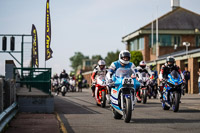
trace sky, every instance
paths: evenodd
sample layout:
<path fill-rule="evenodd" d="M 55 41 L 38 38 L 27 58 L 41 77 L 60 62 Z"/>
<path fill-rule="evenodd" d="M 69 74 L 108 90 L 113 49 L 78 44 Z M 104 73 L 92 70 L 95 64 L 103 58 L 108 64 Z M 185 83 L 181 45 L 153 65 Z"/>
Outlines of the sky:
<path fill-rule="evenodd" d="M 82 52 L 85 56 L 100 55 L 104 58 L 108 52 L 126 49 L 125 44 L 122 43 L 122 37 L 132 32 L 133 32 L 147 24 L 157 17 L 161 16 L 171 11 L 171 0 L 50 0 L 51 30 L 51 48 L 53 51 L 53 56 L 50 60 L 46 61 L 46 67 L 52 68 L 52 73 L 60 73 L 64 68 L 68 73 L 72 70 L 69 58 L 74 56 L 75 52 Z M 0 0 L 0 34 L 31 34 L 32 23 L 34 24 L 37 30 L 39 49 L 39 67 L 45 68 L 45 16 L 46 0 Z M 187 9 L 200 14 L 200 0 L 180 0 L 180 6 Z M 31 38 L 29 37 L 25 37 L 25 55 L 24 64 L 26 67 L 29 63 L 30 58 Z M 8 53 L 0 53 L 0 75 L 5 75 L 5 60 L 14 60 Z M 16 51 L 20 49 L 21 41 L 21 37 L 16 37 Z M 20 62 L 20 54 L 13 54 Z M 2 41 L 0 36 L 0 52 L 2 49 Z M 18 63 L 15 60 L 15 64 L 20 67 Z M 7 38 L 8 44 L 9 46 L 9 38 Z"/>

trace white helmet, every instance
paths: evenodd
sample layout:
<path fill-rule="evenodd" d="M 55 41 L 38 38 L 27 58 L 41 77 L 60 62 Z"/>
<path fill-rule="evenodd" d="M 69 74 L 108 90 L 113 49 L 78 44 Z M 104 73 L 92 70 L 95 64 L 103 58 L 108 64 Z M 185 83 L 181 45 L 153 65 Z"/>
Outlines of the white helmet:
<path fill-rule="evenodd" d="M 120 52 L 119 57 L 119 61 L 124 64 L 128 64 L 130 60 L 131 56 L 130 52 L 128 50 L 124 50 Z M 124 57 L 128 57 L 128 61 L 126 61 L 122 59 Z"/>
<path fill-rule="evenodd" d="M 98 63 L 99 67 L 101 65 L 106 65 L 105 61 L 103 60 L 99 60 Z"/>
<path fill-rule="evenodd" d="M 101 70 L 105 68 L 105 64 L 106 64 L 104 60 L 99 60 L 98 63 L 98 65 Z"/>
<path fill-rule="evenodd" d="M 145 61 L 141 61 L 139 65 L 140 65 L 140 67 L 144 69 L 146 66 L 146 62 Z"/>

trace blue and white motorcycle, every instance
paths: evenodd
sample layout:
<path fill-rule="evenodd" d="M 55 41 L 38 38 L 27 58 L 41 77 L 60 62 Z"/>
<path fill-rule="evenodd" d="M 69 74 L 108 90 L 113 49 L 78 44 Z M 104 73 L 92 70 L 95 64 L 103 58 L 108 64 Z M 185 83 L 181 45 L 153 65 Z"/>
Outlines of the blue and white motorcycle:
<path fill-rule="evenodd" d="M 134 109 L 135 104 L 134 99 L 135 99 L 134 94 L 134 82 L 136 79 L 131 78 L 131 76 L 133 73 L 131 69 L 129 68 L 118 68 L 115 74 L 113 74 L 112 79 L 114 82 L 114 86 L 116 86 L 111 89 L 111 97 L 110 95 L 111 105 L 112 111 L 115 119 L 121 119 L 123 115 L 125 123 L 131 122 L 130 121 L 132 116 L 132 112 Z"/>
<path fill-rule="evenodd" d="M 163 96 L 162 104 L 162 108 L 165 110 L 169 110 L 170 108 L 171 106 L 173 110 L 175 112 L 177 112 L 179 110 L 179 106 L 182 90 L 183 80 L 182 80 L 180 75 L 177 71 L 173 70 L 169 75 L 168 73 L 168 78 L 164 87 Z"/>

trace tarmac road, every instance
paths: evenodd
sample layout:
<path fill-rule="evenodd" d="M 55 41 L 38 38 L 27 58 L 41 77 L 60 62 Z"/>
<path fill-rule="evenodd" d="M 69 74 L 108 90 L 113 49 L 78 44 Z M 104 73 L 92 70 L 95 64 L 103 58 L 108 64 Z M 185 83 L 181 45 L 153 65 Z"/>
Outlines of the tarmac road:
<path fill-rule="evenodd" d="M 179 112 L 175 113 L 170 109 L 169 111 L 165 111 L 162 109 L 160 101 L 157 99 L 148 99 L 147 104 L 136 103 L 135 109 L 132 114 L 132 118 L 130 123 L 126 123 L 122 120 L 116 120 L 113 118 L 111 110 L 108 103 L 105 108 L 100 108 L 102 107 L 96 105 L 95 99 L 91 95 L 91 89 L 83 89 L 83 92 L 71 92 L 67 93 L 65 97 L 60 95 L 55 97 L 55 110 L 60 117 L 68 133 L 130 133 L 150 133 L 154 132 L 165 133 L 200 133 L 200 96 L 196 94 L 192 94 L 188 95 L 188 94 L 182 97 Z"/>

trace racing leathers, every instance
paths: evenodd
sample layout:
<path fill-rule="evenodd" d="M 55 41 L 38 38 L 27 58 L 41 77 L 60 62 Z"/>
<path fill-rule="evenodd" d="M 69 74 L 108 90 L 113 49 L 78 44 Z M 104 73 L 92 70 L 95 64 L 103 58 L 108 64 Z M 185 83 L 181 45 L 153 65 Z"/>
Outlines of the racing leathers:
<path fill-rule="evenodd" d="M 137 79 L 141 84 L 142 82 L 142 74 L 144 73 L 149 75 L 149 78 L 151 76 L 151 72 L 149 68 L 147 66 L 143 67 L 139 66 L 137 68 L 137 74 L 136 72 Z M 136 96 L 138 101 L 141 101 L 141 98 L 139 96 L 139 89 L 137 89 L 136 92 Z"/>
<path fill-rule="evenodd" d="M 163 88 L 165 84 L 167 79 L 168 79 L 168 74 L 169 74 L 174 70 L 178 72 L 181 76 L 181 79 L 182 77 L 183 81 L 185 80 L 184 77 L 183 73 L 182 73 L 180 68 L 178 68 L 180 67 L 176 65 L 168 66 L 166 62 L 164 65 L 162 65 L 159 77 L 160 81 L 162 81 L 160 85 L 162 88 Z M 165 90 L 163 90 L 162 94 L 161 92 L 161 97 L 160 97 L 162 100 L 163 94 Z"/>
<path fill-rule="evenodd" d="M 110 65 L 110 66 L 106 76 L 109 83 L 114 82 L 112 80 L 112 76 L 116 71 L 118 68 L 129 68 L 133 71 L 133 75 L 134 77 L 137 71 L 136 67 L 135 66 L 132 62 L 127 63 L 129 64 L 124 64 L 124 66 L 122 66 L 119 60 L 114 62 Z M 134 89 L 137 89 L 140 85 L 138 83 L 134 83 Z M 110 94 L 110 89 L 111 89 L 109 86 L 109 92 Z"/>
<path fill-rule="evenodd" d="M 102 69 L 98 66 L 96 66 L 93 71 L 91 78 L 92 82 L 92 86 L 91 86 L 93 98 L 95 96 L 94 93 L 95 95 L 94 91 L 95 92 L 96 78 L 98 76 L 102 76 L 100 75 L 106 76 L 107 72 L 107 69 L 105 67 Z"/>

